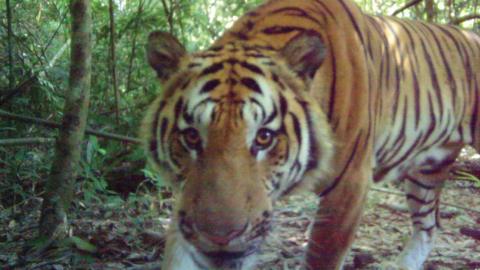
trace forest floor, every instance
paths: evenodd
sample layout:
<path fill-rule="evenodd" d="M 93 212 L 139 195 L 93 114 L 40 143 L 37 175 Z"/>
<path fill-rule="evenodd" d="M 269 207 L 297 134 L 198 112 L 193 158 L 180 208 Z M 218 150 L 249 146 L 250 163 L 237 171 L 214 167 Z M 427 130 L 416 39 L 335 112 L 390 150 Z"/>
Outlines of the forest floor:
<path fill-rule="evenodd" d="M 13 214 L 9 211 L 0 211 L 0 269 L 128 269 L 132 270 L 149 269 L 160 269 L 159 263 L 164 247 L 164 236 L 169 221 L 168 216 L 171 207 L 172 199 L 160 199 L 152 197 L 148 200 L 139 196 L 126 202 L 122 200 L 95 201 L 87 203 L 76 201 L 74 215 L 70 220 L 72 237 L 57 247 L 35 254 L 23 247 L 28 243 L 31 247 L 39 244 L 32 240 L 36 233 L 41 202 L 39 198 L 32 198 L 17 206 Z M 366 208 L 354 243 L 346 264 L 346 269 L 380 269 L 380 263 L 387 261 L 394 261 L 411 232 L 411 224 L 400 189 L 393 185 L 384 186 L 374 185 L 374 189 L 370 191 Z M 452 269 L 480 269 L 480 241 L 460 233 L 461 228 L 480 229 L 480 188 L 476 182 L 454 179 L 447 182 L 442 194 L 441 219 L 442 228 L 438 235 L 436 245 L 425 266 L 429 270 Z M 313 195 L 301 194 L 279 203 L 276 208 L 274 230 L 263 248 L 259 257 L 260 263 L 257 269 L 300 269 L 306 248 L 309 223 L 315 212 L 317 200 Z M 480 155 L 465 153 L 470 158 L 480 159 Z"/>

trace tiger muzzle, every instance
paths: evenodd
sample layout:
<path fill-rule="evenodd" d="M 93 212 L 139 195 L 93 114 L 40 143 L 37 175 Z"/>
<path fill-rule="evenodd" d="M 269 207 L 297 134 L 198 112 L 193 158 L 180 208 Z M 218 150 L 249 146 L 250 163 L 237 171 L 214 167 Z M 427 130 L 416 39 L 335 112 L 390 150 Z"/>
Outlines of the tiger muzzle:
<path fill-rule="evenodd" d="M 234 262 L 238 262 L 256 253 L 270 229 L 270 218 L 265 218 L 259 223 L 254 225 L 246 219 L 238 218 L 236 220 L 223 214 L 208 212 L 195 215 L 197 219 L 191 219 L 184 213 L 179 213 L 179 228 L 185 239 L 191 243 L 203 256 L 205 261 L 217 267 Z"/>

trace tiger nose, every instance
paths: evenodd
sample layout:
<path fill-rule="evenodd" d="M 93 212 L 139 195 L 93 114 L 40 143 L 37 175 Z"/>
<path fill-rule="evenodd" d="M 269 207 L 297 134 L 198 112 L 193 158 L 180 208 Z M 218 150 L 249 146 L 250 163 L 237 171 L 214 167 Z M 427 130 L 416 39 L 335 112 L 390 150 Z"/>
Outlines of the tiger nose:
<path fill-rule="evenodd" d="M 221 246 L 225 246 L 229 244 L 230 242 L 244 233 L 247 227 L 246 223 L 242 229 L 234 230 L 232 230 L 226 234 L 218 234 L 217 232 L 211 233 L 213 232 L 204 232 L 200 231 L 203 236 L 209 241 L 214 244 Z"/>
<path fill-rule="evenodd" d="M 238 217 L 234 217 L 227 215 L 218 215 L 218 213 L 208 213 L 208 214 L 204 212 L 204 215 L 198 216 L 195 224 L 199 234 L 203 236 L 209 241 L 214 244 L 222 246 L 228 245 L 231 241 L 240 236 L 246 231 L 248 226 L 248 222 L 244 218 Z"/>

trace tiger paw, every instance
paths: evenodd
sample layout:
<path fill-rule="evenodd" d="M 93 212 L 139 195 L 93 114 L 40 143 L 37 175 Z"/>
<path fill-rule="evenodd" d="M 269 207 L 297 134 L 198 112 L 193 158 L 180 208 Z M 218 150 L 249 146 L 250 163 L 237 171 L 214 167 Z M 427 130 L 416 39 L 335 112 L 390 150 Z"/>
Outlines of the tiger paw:
<path fill-rule="evenodd" d="M 379 270 L 415 270 L 402 265 L 400 265 L 396 262 L 384 262 L 379 266 Z"/>

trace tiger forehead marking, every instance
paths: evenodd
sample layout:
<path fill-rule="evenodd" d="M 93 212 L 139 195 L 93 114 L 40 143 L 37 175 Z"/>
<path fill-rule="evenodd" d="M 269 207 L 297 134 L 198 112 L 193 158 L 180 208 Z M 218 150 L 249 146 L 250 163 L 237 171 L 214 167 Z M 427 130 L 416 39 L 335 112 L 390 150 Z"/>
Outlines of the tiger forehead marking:
<path fill-rule="evenodd" d="M 223 47 L 196 54 L 194 54 L 187 65 L 191 74 L 197 74 L 194 80 L 190 80 L 190 85 L 186 86 L 188 93 L 182 94 L 191 98 L 184 104 L 185 118 L 191 121 L 179 119 L 180 127 L 184 128 L 189 124 L 195 123 L 204 126 L 213 125 L 224 122 L 222 118 L 230 119 L 234 125 L 238 126 L 240 122 L 246 122 L 248 129 L 254 131 L 260 125 L 268 125 L 273 129 L 278 129 L 281 121 L 286 113 L 287 108 L 284 95 L 275 95 L 271 88 L 285 89 L 285 85 L 277 74 L 271 56 L 272 52 L 268 50 L 263 54 L 257 49 L 246 48 L 240 45 L 229 44 Z M 268 78 L 275 78 L 272 83 Z M 246 139 L 251 142 L 251 137 Z"/>

